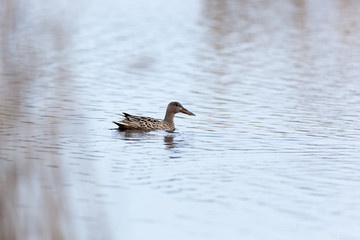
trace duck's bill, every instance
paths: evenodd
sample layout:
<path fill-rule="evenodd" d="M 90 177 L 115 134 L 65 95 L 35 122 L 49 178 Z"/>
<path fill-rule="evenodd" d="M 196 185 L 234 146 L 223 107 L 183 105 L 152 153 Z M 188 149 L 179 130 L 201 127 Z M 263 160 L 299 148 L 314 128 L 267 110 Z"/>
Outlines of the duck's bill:
<path fill-rule="evenodd" d="M 191 112 L 184 108 L 181 108 L 180 112 L 188 115 L 197 116 L 195 114 Z"/>

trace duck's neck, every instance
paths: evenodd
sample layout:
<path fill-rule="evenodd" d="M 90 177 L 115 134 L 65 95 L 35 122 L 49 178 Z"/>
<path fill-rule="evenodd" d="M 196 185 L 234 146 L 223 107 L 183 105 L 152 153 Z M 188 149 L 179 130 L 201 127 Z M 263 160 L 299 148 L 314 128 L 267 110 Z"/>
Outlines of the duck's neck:
<path fill-rule="evenodd" d="M 168 110 L 170 109 L 167 109 L 166 114 L 164 120 L 164 121 L 169 123 L 173 125 L 174 123 L 173 118 L 174 120 L 175 113 L 170 111 Z"/>

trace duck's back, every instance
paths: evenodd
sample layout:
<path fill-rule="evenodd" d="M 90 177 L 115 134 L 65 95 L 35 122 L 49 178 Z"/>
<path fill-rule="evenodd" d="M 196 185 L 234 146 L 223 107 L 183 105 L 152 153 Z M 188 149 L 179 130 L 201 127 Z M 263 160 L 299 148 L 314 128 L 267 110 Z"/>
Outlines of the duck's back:
<path fill-rule="evenodd" d="M 114 122 L 115 124 L 119 126 L 120 129 L 136 129 L 143 130 L 147 131 L 157 129 L 162 129 L 160 128 L 162 121 L 154 118 L 149 117 L 137 116 L 126 113 L 123 113 L 125 118 L 124 120 L 118 122 Z"/>

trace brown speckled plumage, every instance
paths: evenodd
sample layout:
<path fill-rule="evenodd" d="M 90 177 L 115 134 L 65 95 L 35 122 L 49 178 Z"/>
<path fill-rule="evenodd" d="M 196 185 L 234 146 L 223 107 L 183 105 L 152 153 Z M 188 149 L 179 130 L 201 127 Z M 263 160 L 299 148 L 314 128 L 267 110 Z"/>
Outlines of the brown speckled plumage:
<path fill-rule="evenodd" d="M 131 115 L 127 113 L 123 113 L 125 118 L 124 120 L 116 122 L 112 122 L 119 126 L 119 130 L 127 130 L 131 129 L 138 130 L 149 131 L 158 129 L 170 132 L 173 132 L 175 129 L 174 121 L 173 121 L 175 113 L 181 112 L 190 115 L 195 115 L 183 107 L 180 103 L 176 102 L 172 102 L 168 104 L 166 114 L 164 120 L 160 120 L 148 117 L 137 116 Z"/>

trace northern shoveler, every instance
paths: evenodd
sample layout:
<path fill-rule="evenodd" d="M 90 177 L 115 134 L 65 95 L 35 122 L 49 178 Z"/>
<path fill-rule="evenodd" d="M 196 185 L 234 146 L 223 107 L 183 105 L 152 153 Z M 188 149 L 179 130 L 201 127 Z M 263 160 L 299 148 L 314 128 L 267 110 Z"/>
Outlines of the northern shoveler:
<path fill-rule="evenodd" d="M 183 107 L 180 103 L 176 102 L 169 103 L 167 108 L 166 113 L 164 120 L 159 120 L 152 118 L 148 117 L 136 116 L 128 114 L 123 112 L 125 119 L 121 121 L 112 121 L 118 126 L 120 130 L 131 130 L 129 129 L 148 131 L 159 129 L 169 132 L 173 132 L 175 128 L 174 122 L 174 118 L 175 114 L 179 112 L 190 115 L 195 116 L 194 114 Z"/>

